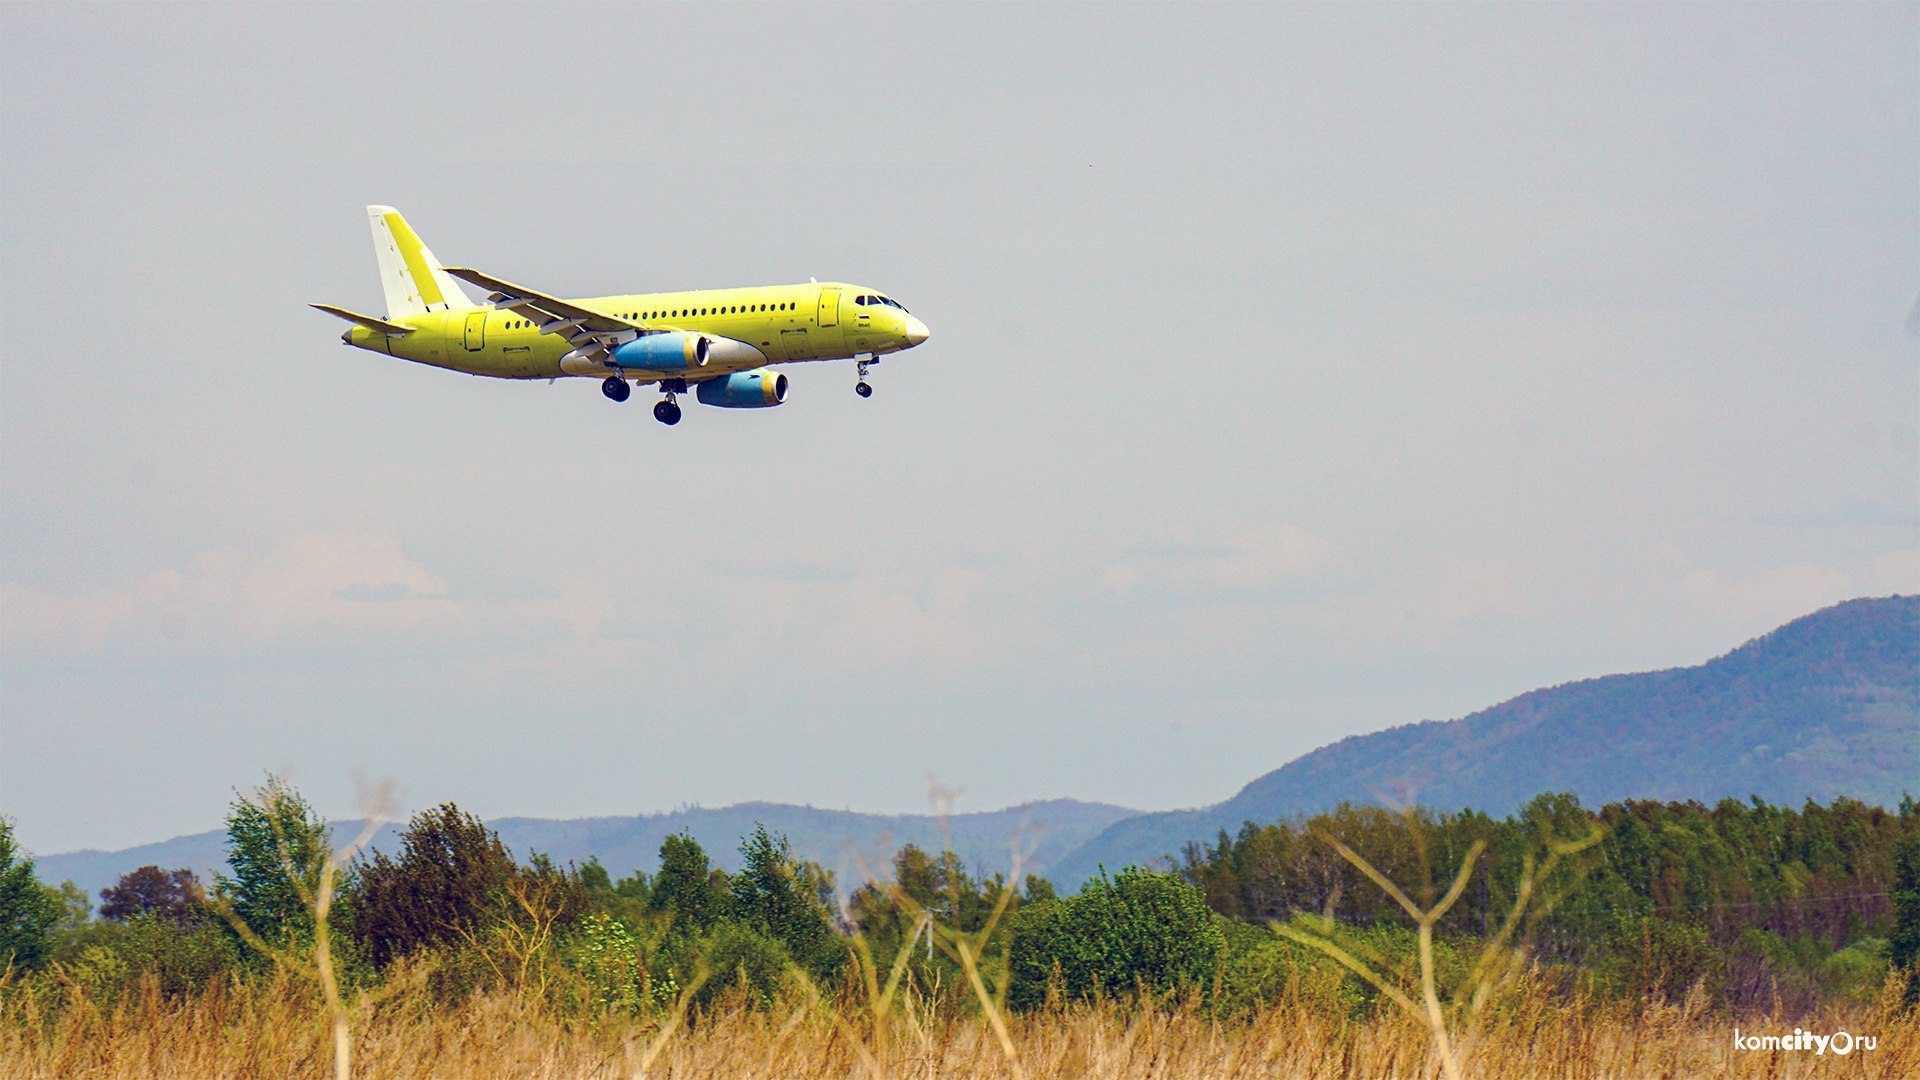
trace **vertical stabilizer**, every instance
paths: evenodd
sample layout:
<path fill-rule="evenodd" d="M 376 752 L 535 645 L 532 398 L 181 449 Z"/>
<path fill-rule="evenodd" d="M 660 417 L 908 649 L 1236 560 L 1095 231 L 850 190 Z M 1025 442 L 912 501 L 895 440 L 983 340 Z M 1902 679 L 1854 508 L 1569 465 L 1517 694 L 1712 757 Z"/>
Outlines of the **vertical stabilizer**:
<path fill-rule="evenodd" d="M 474 307 L 473 303 L 453 278 L 444 272 L 442 265 L 424 245 L 399 212 L 391 207 L 374 205 L 367 207 L 389 319 L 435 311 Z"/>

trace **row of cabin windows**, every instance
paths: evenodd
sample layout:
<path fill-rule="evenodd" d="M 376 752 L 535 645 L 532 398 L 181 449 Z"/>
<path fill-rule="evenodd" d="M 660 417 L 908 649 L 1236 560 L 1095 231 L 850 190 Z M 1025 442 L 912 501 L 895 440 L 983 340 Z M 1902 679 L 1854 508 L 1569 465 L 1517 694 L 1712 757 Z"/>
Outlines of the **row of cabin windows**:
<path fill-rule="evenodd" d="M 620 313 L 619 317 L 627 319 L 645 319 L 676 318 L 731 314 L 794 310 L 798 305 L 791 303 L 778 304 L 738 305 L 718 308 L 681 309 L 641 312 Z M 528 320 L 511 320 L 506 324 L 505 329 L 529 328 L 535 324 Z"/>

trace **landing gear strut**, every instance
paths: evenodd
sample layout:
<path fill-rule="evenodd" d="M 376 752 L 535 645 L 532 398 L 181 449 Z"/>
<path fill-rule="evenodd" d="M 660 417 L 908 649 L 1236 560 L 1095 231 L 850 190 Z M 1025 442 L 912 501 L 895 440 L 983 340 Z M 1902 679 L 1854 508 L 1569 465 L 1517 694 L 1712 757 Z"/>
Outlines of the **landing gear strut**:
<path fill-rule="evenodd" d="M 655 418 L 663 424 L 670 426 L 678 423 L 682 414 L 681 408 L 677 403 L 677 394 L 688 392 L 688 385 L 684 379 L 664 379 L 659 382 L 659 388 L 665 395 L 664 399 L 656 404 L 653 411 Z"/>
<path fill-rule="evenodd" d="M 858 381 L 855 388 L 855 393 L 863 399 L 870 397 L 872 393 L 872 388 L 866 381 L 870 364 L 879 362 L 875 359 L 856 360 L 856 370 Z"/>
<path fill-rule="evenodd" d="M 602 392 L 608 398 L 616 402 L 625 402 L 629 397 L 632 389 L 625 380 L 617 376 L 610 376 L 602 383 Z"/>

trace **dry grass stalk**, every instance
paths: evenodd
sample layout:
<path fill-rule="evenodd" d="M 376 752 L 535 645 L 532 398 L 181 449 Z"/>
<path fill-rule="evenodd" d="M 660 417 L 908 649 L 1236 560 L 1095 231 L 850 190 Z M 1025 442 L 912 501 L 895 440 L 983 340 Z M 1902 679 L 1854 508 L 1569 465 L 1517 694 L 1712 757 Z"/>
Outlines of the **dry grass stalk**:
<path fill-rule="evenodd" d="M 1329 918 L 1304 917 L 1301 925 L 1275 924 L 1275 930 L 1283 936 L 1323 952 L 1371 984 L 1411 1016 L 1419 1018 L 1426 1026 L 1443 1077 L 1458 1080 L 1464 1075 L 1460 1047 L 1471 1042 L 1475 1023 L 1494 991 L 1521 968 L 1520 957 L 1508 947 L 1519 927 L 1549 910 L 1558 896 L 1535 903 L 1541 883 L 1549 880 L 1560 861 L 1598 843 L 1604 836 L 1597 826 L 1585 838 L 1569 842 L 1547 837 L 1548 856 L 1537 867 L 1532 853 L 1526 853 L 1514 903 L 1496 935 L 1481 946 L 1478 957 L 1462 986 L 1455 989 L 1455 1005 L 1464 996 L 1464 1031 L 1456 1038 L 1439 995 L 1433 949 L 1434 928 L 1464 893 L 1475 865 L 1487 847 L 1485 840 L 1476 840 L 1462 860 L 1451 886 L 1439 901 L 1423 908 L 1365 858 L 1334 836 L 1319 833 L 1320 838 L 1369 878 L 1413 919 L 1417 931 L 1418 965 L 1421 1000 L 1419 1006 L 1383 972 L 1379 957 L 1370 963 L 1342 944 L 1335 922 Z M 1420 850 L 1422 865 L 1426 864 L 1425 834 L 1411 809 L 1407 814 L 1408 826 Z"/>
<path fill-rule="evenodd" d="M 422 979 L 417 979 L 360 1014 L 355 1030 L 355 1074 L 368 1080 L 517 1076 L 532 1080 L 727 1077 L 838 1078 L 867 1075 L 895 1077 L 1173 1078 L 1431 1076 L 1436 1071 L 1430 1033 L 1418 1015 L 1393 1007 L 1363 1019 L 1288 996 L 1237 1022 L 1220 1022 L 1196 999 L 1170 1008 L 1113 1000 L 1001 1018 L 1017 1057 L 1008 1057 L 995 1026 L 981 1015 L 896 1004 L 881 1036 L 843 1001 L 798 994 L 768 1010 L 735 993 L 704 1015 L 582 1022 L 528 990 L 494 992 L 454 1004 L 436 1001 Z M 1475 1042 L 1471 1074 L 1491 1080 L 1524 1077 L 1744 1076 L 1893 1078 L 1920 1075 L 1920 1020 L 1898 1012 L 1898 985 L 1891 981 L 1875 1006 L 1800 1016 L 1714 1016 L 1701 997 L 1644 1005 L 1577 1002 L 1530 982 L 1518 1002 L 1483 1024 Z M 11 988 L 0 997 L 0 1076 L 121 1080 L 154 1077 L 320 1080 L 336 1075 L 331 1024 L 310 983 L 281 971 L 255 983 L 219 983 L 194 998 L 169 999 L 150 991 L 104 1012 L 71 991 L 52 998 Z M 1736 1050 L 1733 1030 L 1788 1032 L 1797 1026 L 1823 1033 L 1842 1030 L 1877 1036 L 1878 1048 L 1846 1055 Z"/>

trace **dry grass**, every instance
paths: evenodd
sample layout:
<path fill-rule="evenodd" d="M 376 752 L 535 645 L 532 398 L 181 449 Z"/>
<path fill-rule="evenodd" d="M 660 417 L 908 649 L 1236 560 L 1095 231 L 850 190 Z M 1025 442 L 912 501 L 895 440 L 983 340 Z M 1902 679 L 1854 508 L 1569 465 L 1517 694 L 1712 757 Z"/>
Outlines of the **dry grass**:
<path fill-rule="evenodd" d="M 1149 1008 L 1109 1002 L 1004 1018 L 1007 1045 L 986 1018 L 946 1010 L 900 1007 L 881 1020 L 851 1001 L 805 1000 L 758 1011 L 734 1003 L 692 1024 L 605 1018 L 597 1022 L 559 1017 L 534 993 L 501 993 L 443 1007 L 416 981 L 353 1015 L 353 1075 L 364 1078 L 889 1077 L 1430 1077 L 1440 1072 L 1429 1030 L 1417 1017 L 1392 1008 L 1360 1021 L 1299 1001 L 1282 1001 L 1240 1021 L 1216 1022 L 1199 1007 Z M 1895 1012 L 1897 985 L 1874 1008 L 1812 1016 L 1731 1018 L 1706 1012 L 1698 1002 L 1639 1007 L 1591 1006 L 1534 991 L 1464 1035 L 1459 1049 L 1467 1074 L 1480 1077 L 1837 1076 L 1884 1078 L 1920 1076 L 1920 1021 Z M 55 1001 L 20 992 L 0 993 L 0 1075 L 23 1078 L 324 1078 L 335 1072 L 333 1019 L 313 982 L 283 976 L 267 984 L 219 984 L 196 998 L 169 1000 L 150 989 L 104 1012 L 71 986 Z M 1878 1048 L 1844 1057 L 1734 1049 L 1734 1027 L 1746 1033 L 1843 1030 L 1878 1037 Z"/>

